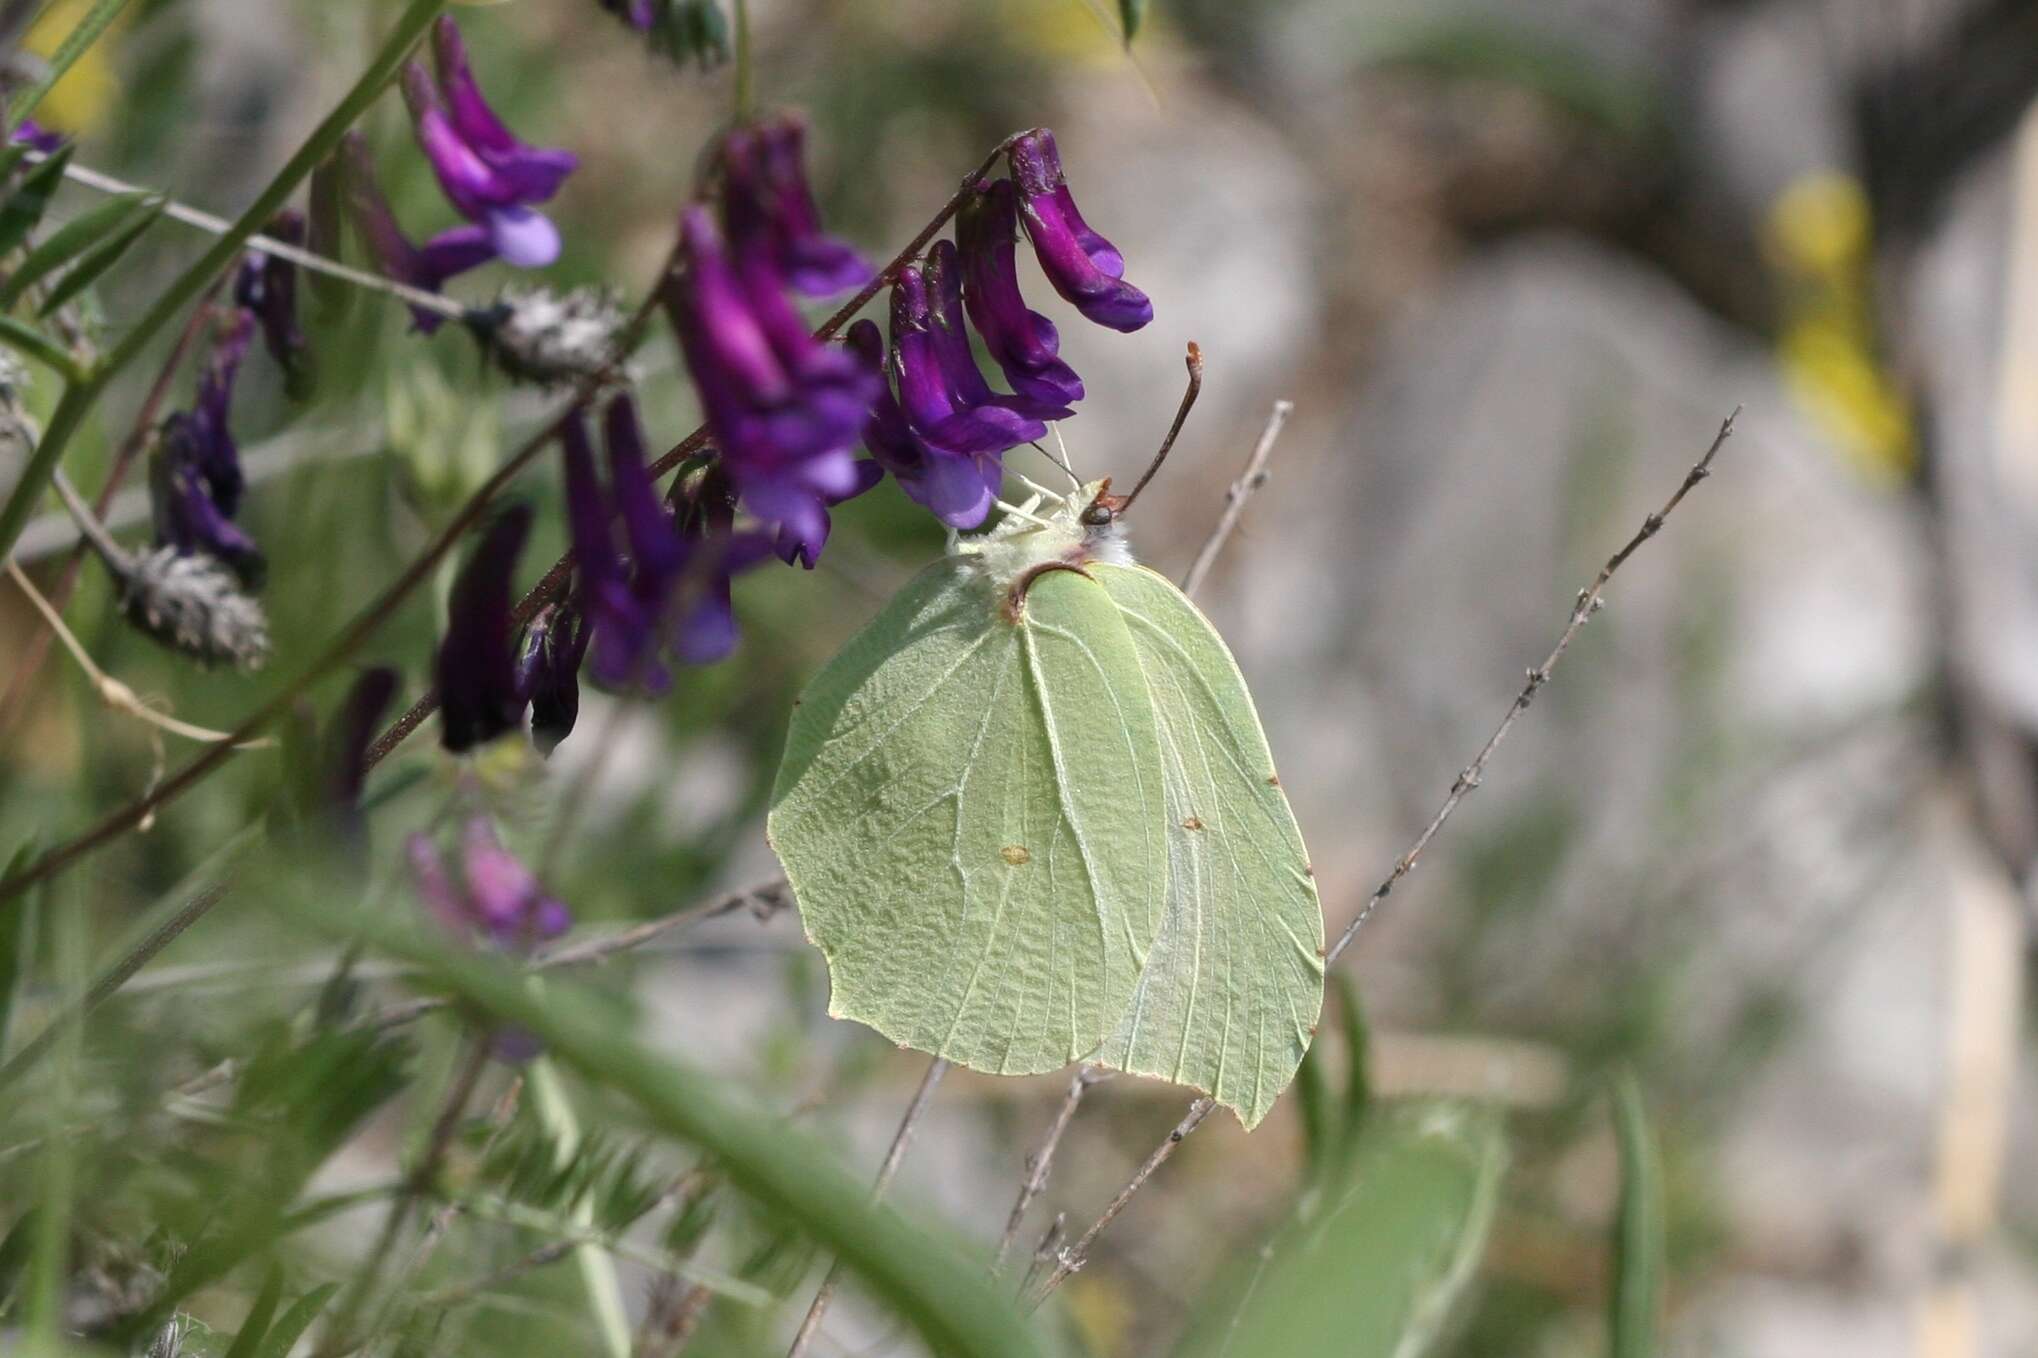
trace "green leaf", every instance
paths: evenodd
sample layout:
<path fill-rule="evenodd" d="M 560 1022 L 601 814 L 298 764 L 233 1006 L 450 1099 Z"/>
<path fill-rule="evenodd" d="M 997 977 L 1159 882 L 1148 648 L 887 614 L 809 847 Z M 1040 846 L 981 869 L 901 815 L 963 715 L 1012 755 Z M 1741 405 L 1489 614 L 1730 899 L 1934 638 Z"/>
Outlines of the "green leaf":
<path fill-rule="evenodd" d="M 72 154 L 72 147 L 67 144 L 29 171 L 18 188 L 0 207 L 0 254 L 4 254 L 23 243 L 48 209 Z"/>
<path fill-rule="evenodd" d="M 295 1345 L 337 1291 L 338 1283 L 326 1283 L 304 1294 L 283 1315 L 265 1337 L 256 1358 L 287 1358 Z"/>
<path fill-rule="evenodd" d="M 1119 0 L 1119 11 L 1123 32 L 1124 45 L 1129 48 L 1142 25 L 1147 7 L 1148 0 Z"/>
<path fill-rule="evenodd" d="M 1655 1351 L 1661 1299 L 1665 1249 L 1664 1198 L 1659 1160 L 1638 1081 L 1631 1070 L 1623 1069 L 1615 1078 L 1612 1096 L 1622 1175 L 1620 1197 L 1611 1240 L 1612 1275 L 1609 1302 L 1610 1358 L 1649 1358 Z"/>
<path fill-rule="evenodd" d="M 130 217 L 141 210 L 147 194 L 136 191 L 118 195 L 65 223 L 36 245 L 0 287 L 0 310 L 11 309 L 32 285 L 127 223 Z"/>
<path fill-rule="evenodd" d="M 35 944 L 35 924 L 40 895 L 30 899 L 22 909 L 0 916 L 0 1060 L 8 1053 L 11 1019 L 17 998 L 32 964 Z M 38 847 L 32 836 L 18 848 L 8 864 L 5 875 L 12 876 L 34 860 Z"/>
<path fill-rule="evenodd" d="M 44 363 L 70 382 L 75 382 L 78 376 L 77 365 L 70 352 L 57 341 L 47 336 L 30 324 L 10 316 L 0 315 L 0 342 L 31 358 Z"/>
<path fill-rule="evenodd" d="M 1217 1289 L 1201 1315 L 1190 1324 L 1179 1358 L 1253 1358 L 1410 1358 L 1436 1351 L 1477 1270 L 1498 1194 L 1505 1158 L 1498 1116 L 1486 1109 L 1424 1100 L 1373 1112 L 1350 1161 L 1309 1212 L 1299 1212 L 1262 1253 L 1243 1266 L 1234 1284 Z"/>
<path fill-rule="evenodd" d="M 280 1302 L 284 1279 L 281 1267 L 273 1263 L 267 1272 L 264 1283 L 224 1358 L 256 1358 Z"/>
<path fill-rule="evenodd" d="M 1368 1032 L 1356 985 L 1347 974 L 1337 973 L 1333 979 L 1338 993 L 1341 1030 L 1347 1057 L 1347 1079 L 1341 1125 L 1347 1143 L 1355 1143 L 1365 1124 L 1371 1102 Z"/>
<path fill-rule="evenodd" d="M 1036 1358 L 1040 1350 L 1005 1294 L 993 1287 L 967 1248 L 931 1238 L 870 1197 L 867 1182 L 845 1170 L 819 1143 L 776 1116 L 738 1104 L 711 1079 L 662 1060 L 617 1025 L 613 1003 L 601 991 L 549 979 L 541 996 L 501 960 L 454 949 L 443 941 L 385 919 L 336 920 L 311 904 L 279 893 L 274 899 L 304 924 L 335 937 L 356 928 L 387 955 L 421 969 L 471 1004 L 543 1041 L 551 1058 L 634 1103 L 656 1128 L 715 1157 L 730 1184 L 837 1254 L 882 1302 L 917 1329 L 930 1349 L 953 1358 Z"/>
<path fill-rule="evenodd" d="M 132 220 L 80 258 L 65 274 L 41 305 L 38 315 L 44 317 L 51 315 L 112 267 L 131 246 L 160 218 L 167 202 L 159 197 Z"/>

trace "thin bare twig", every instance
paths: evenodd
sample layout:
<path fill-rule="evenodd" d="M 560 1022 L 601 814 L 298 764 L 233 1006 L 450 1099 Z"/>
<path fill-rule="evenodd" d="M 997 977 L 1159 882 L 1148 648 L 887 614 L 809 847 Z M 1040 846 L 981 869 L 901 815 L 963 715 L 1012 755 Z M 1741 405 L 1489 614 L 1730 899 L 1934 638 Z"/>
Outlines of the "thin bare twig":
<path fill-rule="evenodd" d="M 1741 408 L 1737 406 L 1723 422 L 1706 450 L 1662 507 L 1645 518 L 1641 527 L 1608 560 L 1591 583 L 1577 595 L 1566 624 L 1555 645 L 1540 665 L 1528 671 L 1526 683 L 1473 761 L 1457 776 L 1439 809 L 1326 954 L 1325 966 L 1336 963 L 1360 928 L 1401 879 L 1413 871 L 1421 855 L 1468 794 L 1480 785 L 1486 766 L 1518 718 L 1549 679 L 1580 630 L 1603 605 L 1602 593 L 1614 575 L 1644 543 L 1657 534 L 1688 493 L 1710 475 L 1715 457 L 1733 433 Z M 1032 1298 L 1035 1306 L 1087 1262 L 1090 1246 L 1182 1141 L 1200 1125 L 1216 1105 L 1209 1097 L 1199 1097 L 1190 1103 L 1185 1116 L 1145 1161 L 1074 1247 L 1060 1252 L 1055 1268 Z"/>
<path fill-rule="evenodd" d="M 1229 488 L 1222 514 L 1181 581 L 1182 592 L 1192 597 L 1197 593 L 1222 550 L 1238 526 L 1248 501 L 1268 481 L 1266 466 L 1277 440 L 1294 407 L 1289 400 L 1277 400 L 1240 476 Z"/>
<path fill-rule="evenodd" d="M 941 1079 L 951 1065 L 946 1059 L 937 1057 L 931 1060 L 916 1092 L 903 1117 L 876 1178 L 872 1192 L 873 1200 L 881 1200 L 887 1192 L 903 1159 L 917 1124 Z M 839 1260 L 832 1264 L 788 1350 L 787 1358 L 801 1358 L 818 1331 L 838 1286 L 841 1266 Z"/>
<path fill-rule="evenodd" d="M 1026 1157 L 1027 1176 L 1022 1182 L 1011 1210 L 993 1262 L 992 1271 L 994 1275 L 1001 1273 L 1009 1250 L 1017 1235 L 1029 1208 L 1046 1188 L 1059 1144 L 1089 1087 L 1109 1077 L 1110 1073 L 1097 1066 L 1085 1064 L 1072 1077 L 1063 1102 L 1038 1148 Z"/>

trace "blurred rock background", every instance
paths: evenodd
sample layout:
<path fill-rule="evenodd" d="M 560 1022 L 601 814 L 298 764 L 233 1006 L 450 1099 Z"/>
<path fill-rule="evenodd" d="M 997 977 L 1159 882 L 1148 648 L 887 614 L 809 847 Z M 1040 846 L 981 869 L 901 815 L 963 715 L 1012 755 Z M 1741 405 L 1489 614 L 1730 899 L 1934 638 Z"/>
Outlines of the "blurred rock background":
<path fill-rule="evenodd" d="M 2023 988 L 2038 799 L 2038 6 L 2001 0 L 1263 0 L 1156 0 L 1135 57 L 1077 0 L 755 0 L 759 89 L 810 111 L 829 218 L 880 255 L 905 239 L 997 137 L 1028 123 L 1054 126 L 1085 213 L 1120 245 L 1159 318 L 1130 338 L 1065 324 L 1066 351 L 1092 390 L 1067 437 L 1084 472 L 1136 475 L 1174 410 L 1186 340 L 1206 354 L 1203 403 L 1135 524 L 1143 559 L 1173 573 L 1188 564 L 1275 398 L 1297 404 L 1272 470 L 1203 597 L 1252 681 L 1337 930 L 1394 862 L 1560 631 L 1574 594 L 1742 407 L 1716 474 L 1632 563 L 1465 809 L 1349 955 L 1373 1023 L 1382 1088 L 1494 1094 L 1513 1104 L 1514 1166 L 1461 1354 L 1597 1354 L 1615 1171 L 1602 1079 L 1618 1061 L 1638 1067 L 1671 1167 L 1673 1351 L 1700 1355 L 2018 1355 L 2038 1349 L 2038 1110 Z M 821 571 L 743 580 L 744 651 L 628 721 L 559 881 L 586 917 L 638 918 L 773 874 L 760 823 L 787 701 L 811 671 L 939 542 L 889 490 L 849 506 Z M 307 426 L 371 431 L 435 380 L 471 388 L 475 362 L 455 335 L 422 348 L 393 314 L 370 345 L 326 331 L 320 406 L 290 429 L 278 397 L 248 405 L 256 535 L 321 556 L 325 572 L 274 564 L 280 652 L 307 649 L 382 581 L 474 470 L 535 406 L 392 422 L 387 444 L 289 460 Z M 245 199 L 358 63 L 373 8 L 264 0 L 158 0 L 133 7 L 100 80 L 63 110 L 92 164 L 226 211 Z M 656 266 L 727 82 L 651 64 L 589 0 L 519 0 L 462 14 L 487 85 L 540 140 L 579 149 L 586 165 L 559 204 L 570 248 L 560 278 L 640 285 Z M 826 975 L 787 916 L 724 920 L 675 951 L 620 965 L 661 1044 L 798 1100 L 864 1164 L 879 1157 L 925 1062 L 823 1018 Z M 1280 1203 L 1298 1136 L 1286 1109 L 1251 1138 L 1213 1121 L 1131 1208 L 1069 1291 L 1076 1336 L 1100 1356 L 1164 1353 L 1198 1291 Z M 1065 1082 L 955 1075 L 925 1122 L 898 1190 L 990 1240 Z M 81 746 L 86 691 L 54 666 L 0 756 L 10 825 L 125 800 L 148 774 L 146 745 Z M 1179 1114 L 1178 1092 L 1119 1078 L 1093 1093 L 1063 1152 L 1048 1207 L 1086 1221 Z M 264 785 L 237 773 L 92 868 L 93 908 L 111 928 L 200 857 Z M 102 662 L 208 724 L 246 710 L 270 679 L 189 676 L 121 634 L 102 594 L 85 596 Z M 135 1040 L 171 1043 L 216 1023 L 216 990 L 161 984 L 124 1003 Z M 694 422 L 664 342 L 648 357 L 650 406 L 670 441 Z M 395 109 L 382 110 L 384 162 L 401 205 L 432 210 Z M 849 1302 L 829 1322 L 831 1352 L 883 1352 L 889 1323 Z M 382 642 L 419 686 L 433 618 L 421 603 Z M 595 702 L 551 772 L 565 788 L 606 717 Z M 223 951 L 226 920 L 167 959 L 188 968 Z M 382 1172 L 394 1129 L 358 1149 L 356 1173 Z M 192 247 L 158 238 L 161 270 Z"/>

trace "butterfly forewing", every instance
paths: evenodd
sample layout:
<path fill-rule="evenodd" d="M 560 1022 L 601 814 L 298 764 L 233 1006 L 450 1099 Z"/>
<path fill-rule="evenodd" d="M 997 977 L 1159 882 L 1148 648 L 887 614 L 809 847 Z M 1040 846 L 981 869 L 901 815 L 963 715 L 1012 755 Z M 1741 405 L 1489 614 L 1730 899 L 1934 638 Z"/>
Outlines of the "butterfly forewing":
<path fill-rule="evenodd" d="M 861 1020 L 895 1041 L 991 1073 L 1051 1071 L 1093 1051 L 1126 1009 L 1162 916 L 1167 877 L 1160 742 L 1144 673 L 1125 616 L 1093 578 L 1052 570 L 1035 579 L 1015 617 L 981 575 L 946 560 L 919 576 L 814 679 L 794 713 L 768 826 L 810 936 L 830 963 L 832 1015 Z"/>
<path fill-rule="evenodd" d="M 1253 1127 L 1290 1082 L 1310 1042 L 1322 1004 L 1324 925 L 1301 836 L 1277 777 L 1255 708 L 1235 662 L 1214 628 L 1171 582 L 1144 567 L 1092 564 L 1088 570 L 1115 602 L 1127 626 L 1157 722 L 1171 885 L 1164 920 L 1124 1016 L 1095 1058 L 1106 1066 L 1202 1088 Z"/>

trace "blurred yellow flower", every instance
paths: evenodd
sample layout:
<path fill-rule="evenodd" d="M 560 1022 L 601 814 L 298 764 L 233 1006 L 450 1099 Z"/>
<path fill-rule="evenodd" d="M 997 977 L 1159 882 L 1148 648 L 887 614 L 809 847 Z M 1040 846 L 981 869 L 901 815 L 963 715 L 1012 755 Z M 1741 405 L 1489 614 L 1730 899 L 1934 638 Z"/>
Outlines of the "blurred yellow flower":
<path fill-rule="evenodd" d="M 1765 251 L 1779 284 L 1781 310 L 1777 357 L 1791 392 L 1864 476 L 1886 484 L 1899 483 L 1914 471 L 1917 459 L 1915 429 L 1908 401 L 1884 365 L 1876 345 L 1872 288 L 1872 219 L 1868 198 L 1857 180 L 1835 171 L 1820 171 L 1797 178 L 1774 199 L 1762 232 Z"/>
<path fill-rule="evenodd" d="M 120 92 L 108 53 L 110 41 L 125 23 L 125 15 L 117 16 L 111 29 L 83 53 L 45 98 L 34 115 L 39 123 L 52 129 L 76 134 L 92 131 L 109 114 Z M 26 50 L 48 59 L 91 10 L 91 0 L 56 0 L 35 20 L 24 40 Z"/>

